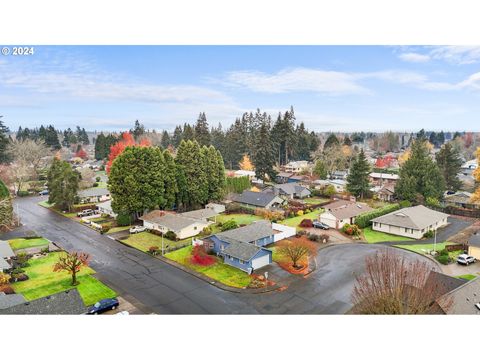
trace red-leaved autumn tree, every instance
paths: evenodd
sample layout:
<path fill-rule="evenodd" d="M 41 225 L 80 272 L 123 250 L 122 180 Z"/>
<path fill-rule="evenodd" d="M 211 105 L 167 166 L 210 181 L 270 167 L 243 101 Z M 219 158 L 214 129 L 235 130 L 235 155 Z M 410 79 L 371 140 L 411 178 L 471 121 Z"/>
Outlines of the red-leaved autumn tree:
<path fill-rule="evenodd" d="M 72 277 L 72 285 L 74 286 L 78 285 L 77 278 L 76 280 L 77 273 L 81 270 L 82 266 L 87 266 L 90 259 L 90 255 L 86 253 L 73 251 L 74 252 L 66 253 L 60 256 L 58 260 L 55 264 L 53 270 L 54 272 L 63 271 L 67 271 Z"/>
<path fill-rule="evenodd" d="M 78 157 L 84 160 L 87 159 L 88 156 L 86 152 L 83 148 L 81 148 L 75 153 L 75 157 Z"/>
<path fill-rule="evenodd" d="M 110 152 L 108 157 L 108 161 L 106 166 L 106 170 L 109 175 L 110 169 L 115 158 L 119 156 L 127 147 L 132 146 L 137 146 L 146 147 L 151 146 L 151 142 L 147 139 L 143 139 L 138 143 L 136 143 L 132 134 L 128 132 L 123 132 L 121 138 L 119 141 L 110 147 Z"/>
<path fill-rule="evenodd" d="M 211 265 L 215 262 L 215 258 L 214 257 L 207 254 L 203 246 L 196 245 L 193 247 L 191 261 L 193 264 L 205 266 Z"/>

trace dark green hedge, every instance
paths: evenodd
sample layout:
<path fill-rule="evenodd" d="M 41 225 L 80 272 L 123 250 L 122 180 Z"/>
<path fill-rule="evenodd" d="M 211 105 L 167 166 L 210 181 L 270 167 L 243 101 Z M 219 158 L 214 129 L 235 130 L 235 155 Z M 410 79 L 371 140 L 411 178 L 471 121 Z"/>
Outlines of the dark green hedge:
<path fill-rule="evenodd" d="M 365 228 L 370 226 L 371 225 L 370 221 L 375 218 L 392 212 L 400 209 L 400 205 L 398 204 L 391 204 L 381 208 L 373 210 L 369 212 L 360 215 L 356 217 L 355 222 L 355 224 L 359 226 L 361 228 Z"/>

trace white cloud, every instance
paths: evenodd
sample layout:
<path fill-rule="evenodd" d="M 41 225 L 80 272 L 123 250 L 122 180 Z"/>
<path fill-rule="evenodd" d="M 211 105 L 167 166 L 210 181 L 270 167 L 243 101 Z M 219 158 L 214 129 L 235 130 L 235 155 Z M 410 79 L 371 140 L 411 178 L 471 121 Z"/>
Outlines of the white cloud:
<path fill-rule="evenodd" d="M 418 63 L 424 63 L 429 61 L 431 56 L 422 54 L 410 52 L 408 53 L 403 53 L 399 55 L 399 58 L 404 61 Z"/>
<path fill-rule="evenodd" d="M 331 71 L 303 68 L 295 68 L 291 69 L 285 69 L 273 74 L 255 71 L 240 71 L 228 73 L 224 80 L 226 85 L 244 87 L 256 92 L 271 93 L 306 92 L 314 92 L 334 95 L 355 94 L 368 93 L 369 90 L 358 84 L 355 76 L 345 72 Z"/>

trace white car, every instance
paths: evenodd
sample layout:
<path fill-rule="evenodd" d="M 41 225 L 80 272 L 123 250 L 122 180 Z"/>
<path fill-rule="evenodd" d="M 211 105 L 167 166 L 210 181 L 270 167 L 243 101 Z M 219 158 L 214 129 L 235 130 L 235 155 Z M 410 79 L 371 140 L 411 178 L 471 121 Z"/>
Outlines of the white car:
<path fill-rule="evenodd" d="M 134 234 L 146 231 L 146 228 L 142 226 L 135 226 L 131 228 L 130 228 L 129 232 L 131 233 L 129 234 Z"/>
<path fill-rule="evenodd" d="M 475 263 L 476 261 L 476 259 L 472 256 L 466 254 L 462 254 L 457 257 L 457 262 L 458 264 L 467 265 L 467 266 L 472 263 Z"/>

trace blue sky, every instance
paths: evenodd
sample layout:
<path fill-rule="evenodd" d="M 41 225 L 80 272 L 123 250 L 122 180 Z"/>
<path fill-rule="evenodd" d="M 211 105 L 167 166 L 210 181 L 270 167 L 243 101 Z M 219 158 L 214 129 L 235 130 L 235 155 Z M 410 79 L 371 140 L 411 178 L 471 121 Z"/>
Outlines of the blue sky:
<path fill-rule="evenodd" d="M 304 121 L 308 128 L 317 131 L 377 131 L 396 130 L 417 131 L 421 128 L 432 130 L 463 130 L 480 131 L 480 47 L 441 46 L 165 46 L 35 46 L 35 55 L 26 57 L 0 56 L 0 114 L 11 129 L 50 124 L 62 129 L 79 125 L 89 130 L 121 130 L 131 128 L 137 118 L 149 128 L 173 130 L 176 124 L 195 121 L 200 111 L 205 111 L 210 125 L 222 124 L 227 126 L 245 111 L 253 111 L 257 108 L 270 113 L 275 118 L 277 113 L 294 105 L 297 121 Z"/>

